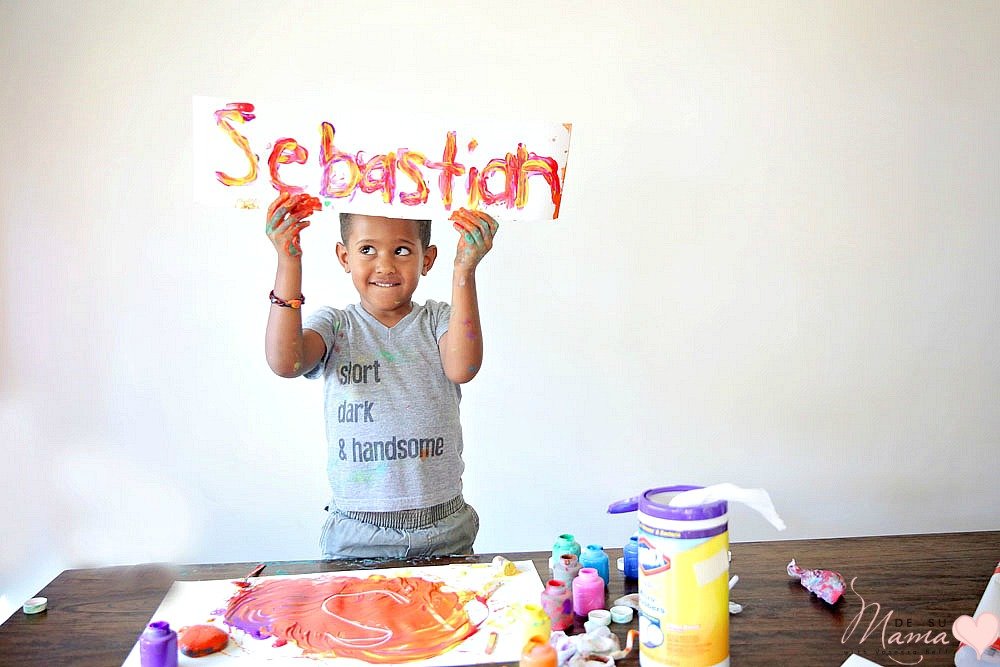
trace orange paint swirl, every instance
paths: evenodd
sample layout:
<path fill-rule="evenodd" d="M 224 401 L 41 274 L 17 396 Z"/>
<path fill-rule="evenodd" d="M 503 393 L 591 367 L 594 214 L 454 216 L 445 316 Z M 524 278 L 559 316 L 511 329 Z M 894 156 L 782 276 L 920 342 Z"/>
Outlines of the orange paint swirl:
<path fill-rule="evenodd" d="M 415 577 L 389 577 L 374 575 L 365 578 L 339 576 L 267 580 L 239 592 L 229 601 L 225 615 L 225 622 L 262 639 L 272 636 L 281 641 L 293 641 L 307 654 L 323 654 L 339 657 L 349 657 L 375 663 L 398 663 L 424 659 L 439 655 L 455 646 L 476 631 L 457 593 L 441 589 L 444 584 Z"/>

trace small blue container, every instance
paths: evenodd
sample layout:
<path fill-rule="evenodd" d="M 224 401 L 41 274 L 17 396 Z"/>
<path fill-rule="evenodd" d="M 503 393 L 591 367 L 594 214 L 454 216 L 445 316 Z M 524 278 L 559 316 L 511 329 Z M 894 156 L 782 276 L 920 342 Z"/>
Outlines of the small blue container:
<path fill-rule="evenodd" d="M 623 551 L 624 555 L 623 572 L 625 579 L 638 579 L 638 555 L 639 551 L 638 536 L 634 534 L 625 545 Z"/>
<path fill-rule="evenodd" d="M 594 544 L 590 544 L 583 549 L 579 558 L 581 566 L 593 568 L 596 570 L 606 586 L 610 585 L 610 572 L 609 559 L 602 546 Z"/>

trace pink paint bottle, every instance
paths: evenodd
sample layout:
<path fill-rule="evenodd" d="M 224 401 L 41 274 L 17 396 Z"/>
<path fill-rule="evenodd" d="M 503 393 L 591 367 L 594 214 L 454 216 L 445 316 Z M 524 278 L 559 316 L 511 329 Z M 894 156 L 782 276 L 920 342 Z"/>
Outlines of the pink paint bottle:
<path fill-rule="evenodd" d="M 140 663 L 142 667 L 178 667 L 178 640 L 176 632 L 171 629 L 168 622 L 162 621 L 156 621 L 149 624 L 146 629 L 139 637 Z"/>
<path fill-rule="evenodd" d="M 604 604 L 605 591 L 604 582 L 595 568 L 583 567 L 574 581 L 572 590 L 573 600 L 573 610 L 575 615 L 586 618 L 591 610 L 603 608 Z"/>

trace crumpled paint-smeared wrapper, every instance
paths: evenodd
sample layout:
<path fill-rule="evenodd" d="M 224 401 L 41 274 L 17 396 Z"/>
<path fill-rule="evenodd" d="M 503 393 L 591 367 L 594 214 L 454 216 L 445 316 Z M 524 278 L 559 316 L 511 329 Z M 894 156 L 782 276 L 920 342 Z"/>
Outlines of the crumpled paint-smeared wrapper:
<path fill-rule="evenodd" d="M 512 562 L 502 556 L 498 555 L 492 561 L 492 566 L 503 576 L 512 576 L 517 574 L 518 572 L 517 566 Z"/>
<path fill-rule="evenodd" d="M 549 642 L 556 651 L 559 665 L 565 667 L 587 667 L 591 665 L 602 665 L 606 667 L 613 667 L 616 660 L 626 658 L 631 652 L 638 637 L 638 630 L 630 630 L 627 634 L 626 646 L 622 650 L 617 636 L 606 626 L 602 626 L 588 633 L 569 636 L 563 631 L 552 631 Z"/>
<path fill-rule="evenodd" d="M 632 608 L 637 611 L 640 611 L 639 593 L 634 593 L 632 594 L 628 594 L 617 599 L 613 602 L 613 606 L 627 606 Z"/>
<path fill-rule="evenodd" d="M 846 589 L 846 583 L 841 574 L 828 570 L 808 569 L 797 566 L 793 558 L 786 568 L 789 576 L 799 578 L 802 586 L 830 605 L 836 604 Z"/>

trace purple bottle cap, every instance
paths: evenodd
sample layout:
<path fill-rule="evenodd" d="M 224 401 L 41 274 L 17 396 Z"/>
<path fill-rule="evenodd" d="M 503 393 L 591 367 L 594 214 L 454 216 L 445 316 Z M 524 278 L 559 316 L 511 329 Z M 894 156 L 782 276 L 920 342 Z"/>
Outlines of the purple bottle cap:
<path fill-rule="evenodd" d="M 154 621 L 149 624 L 148 628 L 155 634 L 164 635 L 169 634 L 171 630 L 168 622 L 164 621 Z"/>
<path fill-rule="evenodd" d="M 607 507 L 607 512 L 613 514 L 633 512 L 638 509 L 638 495 L 627 499 L 616 501 Z"/>

